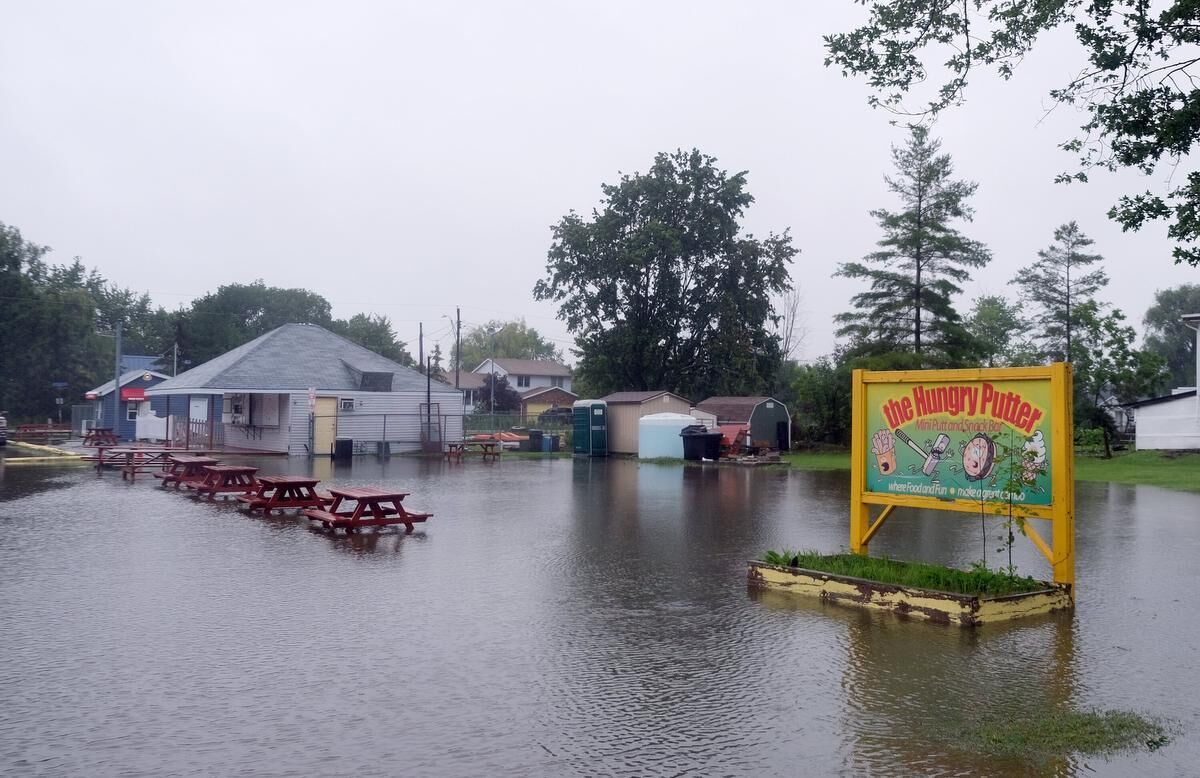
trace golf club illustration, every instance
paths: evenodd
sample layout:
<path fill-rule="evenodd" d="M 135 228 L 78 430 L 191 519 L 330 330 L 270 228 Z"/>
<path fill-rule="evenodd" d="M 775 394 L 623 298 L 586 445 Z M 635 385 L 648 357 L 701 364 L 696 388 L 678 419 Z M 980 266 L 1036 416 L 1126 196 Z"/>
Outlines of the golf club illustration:
<path fill-rule="evenodd" d="M 943 433 L 938 435 L 932 448 L 928 453 L 899 428 L 893 431 L 896 436 L 924 458 L 924 463 L 922 467 L 922 472 L 926 477 L 934 475 L 943 454 L 950 444 L 950 437 Z"/>

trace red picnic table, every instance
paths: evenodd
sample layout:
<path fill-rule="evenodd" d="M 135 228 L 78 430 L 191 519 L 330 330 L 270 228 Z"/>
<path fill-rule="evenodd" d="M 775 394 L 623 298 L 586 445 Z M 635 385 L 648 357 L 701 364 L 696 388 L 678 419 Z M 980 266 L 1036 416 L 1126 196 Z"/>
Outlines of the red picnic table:
<path fill-rule="evenodd" d="M 274 475 L 257 476 L 258 487 L 255 494 L 240 495 L 235 499 L 246 504 L 247 510 L 262 509 L 264 516 L 269 516 L 272 510 L 291 508 L 309 508 L 322 509 L 335 498 L 325 497 L 317 493 L 315 487 L 320 480 L 304 476 Z"/>
<path fill-rule="evenodd" d="M 308 509 L 303 512 L 309 519 L 320 521 L 327 529 L 343 528 L 348 535 L 363 527 L 405 524 L 406 533 L 412 533 L 414 523 L 425 522 L 432 514 L 406 511 L 402 503 L 409 493 L 391 491 L 368 487 L 354 488 L 344 487 L 332 488 L 328 490 L 333 497 L 333 501 L 328 510 Z M 357 504 L 350 510 L 338 510 L 346 500 Z"/>
<path fill-rule="evenodd" d="M 84 446 L 115 446 L 120 444 L 119 439 L 113 427 L 94 427 L 86 431 L 82 444 Z"/>
<path fill-rule="evenodd" d="M 206 494 L 213 498 L 218 494 L 238 493 L 247 494 L 256 491 L 257 487 L 255 476 L 258 467 L 234 465 L 217 465 L 203 465 L 205 476 L 203 481 L 194 484 L 194 488 L 198 494 Z"/>
<path fill-rule="evenodd" d="M 205 475 L 204 466 L 220 464 L 218 459 L 208 456 L 185 454 L 172 454 L 168 456 L 170 463 L 168 470 L 153 473 L 154 477 L 161 479 L 164 486 L 174 484 L 177 489 L 182 484 L 197 484 L 203 482 Z"/>
<path fill-rule="evenodd" d="M 99 472 L 106 465 L 116 466 L 121 471 L 122 479 L 134 480 L 137 473 L 165 471 L 170 465 L 168 457 L 175 451 L 163 448 L 126 446 L 110 448 L 106 449 L 102 446 L 98 451 L 97 468 Z"/>
<path fill-rule="evenodd" d="M 477 450 L 482 456 L 483 462 L 489 459 L 498 460 L 499 456 L 498 443 L 489 441 L 466 441 L 457 443 L 448 443 L 444 456 L 447 461 L 453 461 L 463 462 L 463 455 Z"/>

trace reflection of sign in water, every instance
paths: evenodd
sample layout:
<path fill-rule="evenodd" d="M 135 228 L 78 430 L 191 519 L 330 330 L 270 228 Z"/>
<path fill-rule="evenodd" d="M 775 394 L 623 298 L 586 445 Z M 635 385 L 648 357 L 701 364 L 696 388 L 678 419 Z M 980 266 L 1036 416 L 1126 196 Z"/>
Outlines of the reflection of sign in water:
<path fill-rule="evenodd" d="M 1053 520 L 1053 550 L 1030 525 L 1026 533 L 1055 567 L 1055 581 L 1073 582 L 1073 469 L 1071 445 L 1070 366 L 1058 364 L 1046 367 L 975 370 L 883 372 L 855 371 L 853 400 L 852 505 L 851 549 L 861 552 L 895 506 L 905 506 L 994 514 L 1011 512 L 1020 517 Z M 867 512 L 871 504 L 886 506 L 872 524 Z"/>

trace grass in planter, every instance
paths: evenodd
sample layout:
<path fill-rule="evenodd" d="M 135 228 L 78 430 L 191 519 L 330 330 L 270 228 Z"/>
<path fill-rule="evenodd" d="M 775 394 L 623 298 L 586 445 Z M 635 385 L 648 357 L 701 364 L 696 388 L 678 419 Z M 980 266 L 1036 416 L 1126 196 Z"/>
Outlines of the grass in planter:
<path fill-rule="evenodd" d="M 769 564 L 803 568 L 823 572 L 912 587 L 932 589 L 961 594 L 999 596 L 1044 589 L 1046 585 L 1029 577 L 1012 576 L 1007 573 L 977 567 L 968 571 L 931 564 L 899 561 L 883 557 L 872 557 L 853 554 L 822 554 L 811 550 L 792 552 L 767 551 L 761 560 Z"/>
<path fill-rule="evenodd" d="M 1034 712 L 1022 715 L 987 718 L 969 726 L 963 737 L 964 744 L 973 749 L 996 757 L 1016 758 L 1037 762 L 1046 762 L 1053 758 L 1073 754 L 1104 756 L 1127 750 L 1144 747 L 1152 751 L 1168 743 L 1171 737 L 1162 725 L 1129 711 L 1066 711 L 1062 712 Z"/>

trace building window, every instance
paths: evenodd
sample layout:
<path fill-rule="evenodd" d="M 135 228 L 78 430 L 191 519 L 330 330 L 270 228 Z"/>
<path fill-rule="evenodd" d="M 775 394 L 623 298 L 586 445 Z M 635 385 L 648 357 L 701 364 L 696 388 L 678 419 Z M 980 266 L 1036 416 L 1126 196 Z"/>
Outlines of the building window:
<path fill-rule="evenodd" d="M 138 403 L 130 402 L 126 404 L 126 417 L 127 421 L 136 421 L 138 413 Z"/>
<path fill-rule="evenodd" d="M 518 388 L 528 388 L 530 385 L 530 376 L 526 375 L 517 375 L 517 384 Z"/>
<path fill-rule="evenodd" d="M 560 376 L 556 376 L 551 378 L 551 386 L 553 387 L 562 388 L 564 385 L 564 378 Z"/>

